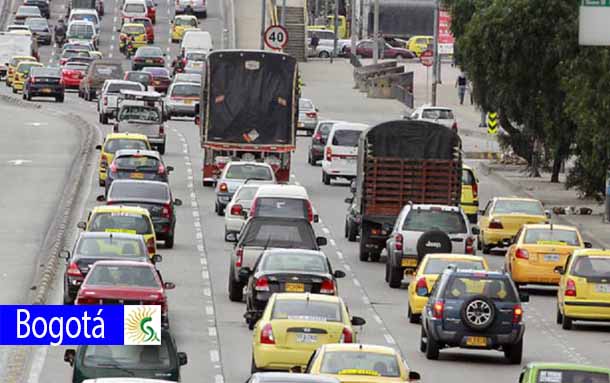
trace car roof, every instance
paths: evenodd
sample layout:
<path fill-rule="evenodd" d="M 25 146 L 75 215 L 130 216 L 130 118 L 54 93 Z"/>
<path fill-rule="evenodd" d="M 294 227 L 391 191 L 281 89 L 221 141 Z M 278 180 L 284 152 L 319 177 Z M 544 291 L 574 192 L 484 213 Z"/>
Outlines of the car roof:
<path fill-rule="evenodd" d="M 440 208 L 444 211 L 458 212 L 461 211 L 460 207 L 456 206 L 447 205 L 433 204 L 408 204 L 403 207 L 410 207 L 415 210 L 428 210 Z"/>
<path fill-rule="evenodd" d="M 102 239 L 107 238 L 128 239 L 139 240 L 137 241 L 143 240 L 141 235 L 128 233 L 110 232 L 99 232 L 81 231 L 78 239 L 87 238 L 98 238 Z"/>
<path fill-rule="evenodd" d="M 346 343 L 336 343 L 334 344 L 326 344 L 322 346 L 325 352 L 341 351 L 358 352 L 369 352 L 387 355 L 396 355 L 397 351 L 393 348 L 385 346 L 368 344 L 362 344 L 354 343 L 350 344 Z"/>
<path fill-rule="evenodd" d="M 126 213 L 139 214 L 148 216 L 150 215 L 148 210 L 144 208 L 136 206 L 120 205 L 99 205 L 101 206 L 96 206 L 92 209 L 92 213 L 108 213 L 119 212 Z"/>
<path fill-rule="evenodd" d="M 181 18 L 188 19 L 198 19 L 193 15 L 187 15 L 184 14 L 180 15 L 175 15 L 175 17 L 173 18 L 177 19 Z"/>
<path fill-rule="evenodd" d="M 312 301 L 334 303 L 341 303 L 342 299 L 338 296 L 323 294 L 301 293 L 275 293 L 276 300 L 307 301 L 307 300 Z"/>
<path fill-rule="evenodd" d="M 498 201 L 498 200 L 517 201 L 528 201 L 537 202 L 541 203 L 540 200 L 532 198 L 524 197 L 519 197 L 513 196 L 511 197 L 494 197 L 494 200 Z"/>
<path fill-rule="evenodd" d="M 169 184 L 164 182 L 159 181 L 147 180 L 142 180 L 122 179 L 118 179 L 112 182 L 113 183 L 117 183 L 121 184 L 124 183 L 139 184 L 156 185 L 165 187 L 169 189 Z"/>
<path fill-rule="evenodd" d="M 582 256 L 591 256 L 606 257 L 610 257 L 610 249 L 599 249 L 589 248 L 587 249 L 578 249 L 574 251 L 572 255 L 573 257 Z"/>
<path fill-rule="evenodd" d="M 484 258 L 480 256 L 468 255 L 469 254 L 446 253 L 430 253 L 425 256 L 426 259 L 437 259 L 460 260 L 466 260 L 476 262 L 474 261 L 479 261 L 483 262 Z"/>
<path fill-rule="evenodd" d="M 110 133 L 106 136 L 106 140 L 115 139 L 127 139 L 140 140 L 144 140 L 148 141 L 148 137 L 146 135 L 135 133 L 130 133 L 126 132 L 124 133 Z"/>
<path fill-rule="evenodd" d="M 72 9 L 70 13 L 70 15 L 75 14 L 93 14 L 97 15 L 99 13 L 94 9 L 90 9 L 79 8 L 75 9 Z"/>
<path fill-rule="evenodd" d="M 127 23 L 123 24 L 122 28 L 127 27 L 144 27 L 141 23 L 137 23 L 129 22 L 131 23 Z"/>
<path fill-rule="evenodd" d="M 358 123 L 344 122 L 338 122 L 333 125 L 332 129 L 333 131 L 340 130 L 346 130 L 363 131 L 369 128 L 369 126 L 365 124 Z"/>
<path fill-rule="evenodd" d="M 535 362 L 531 362 L 527 364 L 528 368 L 544 369 L 567 370 L 578 370 L 594 372 L 599 372 L 610 373 L 610 368 L 606 367 L 586 365 L 580 364 L 569 363 Z"/>
<path fill-rule="evenodd" d="M 329 376 L 316 375 L 304 374 L 300 374 L 281 372 L 265 372 L 263 373 L 256 373 L 252 376 L 257 378 L 259 382 L 273 382 L 284 383 L 288 382 L 301 383 L 339 383 L 340 381 L 336 378 Z"/>
<path fill-rule="evenodd" d="M 483 274 L 487 277 L 500 279 L 501 278 L 508 278 L 508 274 L 504 272 L 500 271 L 482 270 L 477 270 L 459 269 L 455 270 L 451 269 L 447 269 L 446 272 L 449 272 L 461 277 L 479 276 Z"/>
<path fill-rule="evenodd" d="M 227 166 L 238 165 L 252 165 L 259 166 L 270 167 L 270 165 L 266 163 L 262 162 L 250 161 L 230 161 L 227 165 Z"/>
<path fill-rule="evenodd" d="M 162 159 L 158 151 L 150 150 L 128 149 L 122 149 L 115 152 L 115 158 L 122 156 L 127 156 L 140 155 L 145 156 L 154 157 L 158 159 Z"/>
<path fill-rule="evenodd" d="M 32 65 L 41 67 L 45 67 L 44 66 L 42 63 L 35 61 L 22 61 L 17 65 L 17 69 L 21 66 Z"/>
<path fill-rule="evenodd" d="M 299 185 L 279 184 L 264 184 L 259 186 L 259 188 L 256 194 L 257 197 L 272 197 L 309 199 L 308 193 L 304 187 Z"/>
<path fill-rule="evenodd" d="M 551 224 L 525 224 L 521 226 L 526 229 L 556 229 L 561 230 L 578 231 L 578 228 L 574 226 L 565 225 Z"/>
<path fill-rule="evenodd" d="M 176 383 L 171 381 L 166 380 L 162 380 L 142 378 L 130 378 L 116 377 L 114 378 L 103 378 L 87 379 L 82 381 L 82 383 Z"/>

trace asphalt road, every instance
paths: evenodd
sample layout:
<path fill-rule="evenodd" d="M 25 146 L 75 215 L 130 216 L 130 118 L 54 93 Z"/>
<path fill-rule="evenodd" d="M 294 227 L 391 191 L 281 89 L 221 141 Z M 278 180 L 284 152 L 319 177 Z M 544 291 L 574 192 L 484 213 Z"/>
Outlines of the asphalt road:
<path fill-rule="evenodd" d="M 176 167 L 170 178 L 174 196 L 183 200 L 184 204 L 177 209 L 176 243 L 174 250 L 159 248 L 164 260 L 160 267 L 165 279 L 176 283 L 177 288 L 168 294 L 172 329 L 180 350 L 189 353 L 189 364 L 182 369 L 183 382 L 243 382 L 249 377 L 251 353 L 251 333 L 243 322 L 244 304 L 229 302 L 227 290 L 229 255 L 233 246 L 223 241 L 223 219 L 213 212 L 214 196 L 212 189 L 200 186 L 202 157 L 197 129 L 191 120 L 169 121 L 169 135 L 165 163 Z M 306 186 L 321 220 L 315 230 L 329 239 L 329 244 L 324 250 L 330 258 L 335 268 L 345 270 L 349 276 L 339 281 L 339 289 L 351 312 L 366 319 L 367 323 L 359 334 L 362 342 L 390 345 L 400 349 L 413 369 L 421 373 L 425 381 L 454 381 L 459 373 L 471 382 L 481 383 L 493 380 L 498 383 L 515 382 L 521 367 L 508 365 L 500 352 L 451 350 L 442 351 L 440 361 L 429 361 L 417 350 L 420 330 L 418 325 L 409 324 L 406 318 L 407 289 L 390 289 L 384 282 L 384 267 L 382 263 L 363 263 L 357 260 L 357 245 L 343 239 L 344 214 L 347 207 L 343 200 L 348 194 L 347 184 L 322 185 L 321 170 L 306 163 L 307 137 L 298 139 L 298 149 L 293 158 L 293 181 Z M 589 363 L 607 365 L 610 326 L 577 326 L 575 331 L 563 331 L 555 322 L 555 297 L 551 291 L 535 291 L 530 303 L 525 305 L 526 333 L 525 337 L 524 364 L 530 361 L 557 361 Z M 367 99 L 355 101 L 348 89 L 333 86 L 333 72 L 324 74 L 312 64 L 303 64 L 302 68 L 305 84 L 304 95 L 312 98 L 320 106 L 323 117 L 348 119 L 370 123 L 394 117 L 400 111 Z M 64 348 L 41 348 L 34 353 L 29 382 L 68 382 L 72 371 L 63 361 Z M 107 57 L 122 59 L 116 43 L 117 10 L 115 0 L 107 0 L 102 32 L 101 49 Z M 157 44 L 173 54 L 178 48 L 169 42 L 169 18 L 172 12 L 167 3 L 161 2 L 157 11 L 158 22 L 155 28 Z M 95 104 L 86 102 L 71 93 L 64 104 L 49 105 L 50 108 L 78 113 L 92 123 L 97 123 Z M 203 29 L 210 30 L 218 47 L 221 40 L 221 25 L 220 0 L 209 0 L 209 18 L 203 21 Z M 492 196 L 513 194 L 504 185 L 480 173 L 481 204 Z M 95 173 L 90 172 L 91 184 L 83 190 L 87 198 L 80 212 L 82 216 L 96 204 L 95 196 L 101 193 Z M 32 176 L 28 184 L 15 189 L 25 197 L 25 190 L 45 190 L 49 183 Z M 68 152 L 69 138 L 48 137 L 53 147 L 64 147 L 63 153 Z M 503 260 L 502 253 L 487 257 L 494 268 L 500 268 Z M 11 131 L 0 143 L 22 140 L 21 132 Z M 53 303 L 61 303 L 61 286 L 58 280 L 53 295 Z M 44 61 L 58 60 L 50 55 L 52 50 L 46 47 L 42 49 Z M 27 218 L 32 222 L 41 220 L 39 212 Z M 14 287 L 1 280 L 0 291 Z M 58 1 L 53 1 L 53 11 L 59 13 Z M 108 133 L 108 125 L 99 128 Z M 43 120 L 52 124 L 50 117 Z M 24 251 L 24 246 L 15 249 Z"/>

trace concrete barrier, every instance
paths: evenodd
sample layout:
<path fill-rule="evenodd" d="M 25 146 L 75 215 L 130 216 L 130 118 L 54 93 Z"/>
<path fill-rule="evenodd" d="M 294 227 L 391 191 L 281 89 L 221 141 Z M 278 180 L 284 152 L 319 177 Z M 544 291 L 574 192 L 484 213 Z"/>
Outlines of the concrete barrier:
<path fill-rule="evenodd" d="M 413 86 L 413 72 L 404 73 L 404 67 L 397 67 L 402 70 L 400 71 L 389 72 L 376 77 L 368 79 L 367 94 L 368 98 L 395 98 L 392 89 L 395 84 L 399 84 L 406 87 Z"/>
<path fill-rule="evenodd" d="M 377 71 L 388 68 L 397 67 L 397 61 L 389 61 L 387 62 L 357 67 L 354 68 L 353 75 L 356 85 L 359 89 L 361 84 L 366 87 L 366 80 L 369 78 L 374 76 Z"/>
<path fill-rule="evenodd" d="M 397 66 L 395 67 L 384 68 L 374 72 L 370 72 L 367 76 L 363 76 L 358 83 L 358 87 L 361 92 L 368 92 L 369 87 L 372 85 L 372 80 L 389 75 L 403 73 L 405 68 L 402 66 Z"/>

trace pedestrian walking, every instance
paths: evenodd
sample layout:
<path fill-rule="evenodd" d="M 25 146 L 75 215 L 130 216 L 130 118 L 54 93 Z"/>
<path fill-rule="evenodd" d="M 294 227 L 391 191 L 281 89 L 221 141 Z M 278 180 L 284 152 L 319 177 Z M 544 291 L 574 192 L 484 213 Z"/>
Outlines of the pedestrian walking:
<path fill-rule="evenodd" d="M 464 97 L 466 92 L 467 86 L 467 81 L 466 77 L 463 72 L 460 72 L 459 76 L 457 77 L 455 87 L 458 88 L 458 94 L 460 105 L 463 105 Z"/>
<path fill-rule="evenodd" d="M 312 56 L 317 56 L 317 48 L 319 44 L 319 38 L 317 34 L 318 33 L 313 33 L 311 39 L 310 43 L 310 47 L 312 51 Z"/>

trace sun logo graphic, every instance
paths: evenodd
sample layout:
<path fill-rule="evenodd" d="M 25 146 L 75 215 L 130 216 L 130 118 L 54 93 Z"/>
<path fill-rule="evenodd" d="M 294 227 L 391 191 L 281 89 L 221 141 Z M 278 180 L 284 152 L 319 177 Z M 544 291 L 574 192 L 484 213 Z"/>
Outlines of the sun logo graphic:
<path fill-rule="evenodd" d="M 155 305 L 124 305 L 124 345 L 161 345 L 161 306 Z"/>

